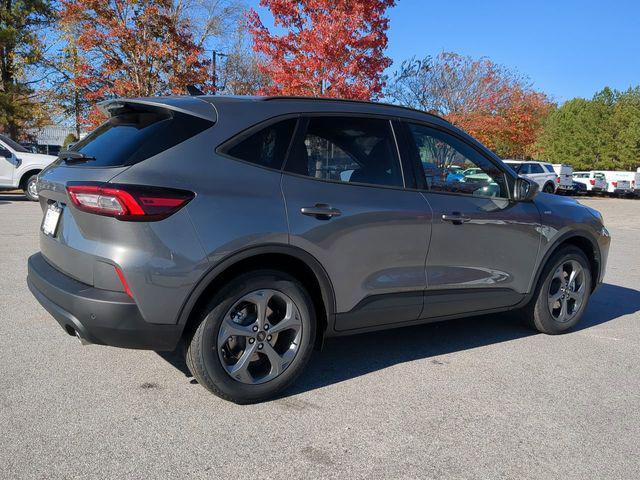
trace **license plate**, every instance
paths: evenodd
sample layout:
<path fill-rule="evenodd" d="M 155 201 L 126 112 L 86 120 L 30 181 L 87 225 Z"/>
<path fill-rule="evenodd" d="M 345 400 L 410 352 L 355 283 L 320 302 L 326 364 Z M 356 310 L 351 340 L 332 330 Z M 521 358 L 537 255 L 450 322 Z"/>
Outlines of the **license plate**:
<path fill-rule="evenodd" d="M 42 223 L 42 230 L 44 234 L 51 236 L 55 236 L 60 216 L 63 209 L 54 204 L 49 205 Z"/>
<path fill-rule="evenodd" d="M 619 181 L 618 184 L 618 188 L 623 189 L 629 189 L 630 187 L 630 185 L 628 181 Z"/>

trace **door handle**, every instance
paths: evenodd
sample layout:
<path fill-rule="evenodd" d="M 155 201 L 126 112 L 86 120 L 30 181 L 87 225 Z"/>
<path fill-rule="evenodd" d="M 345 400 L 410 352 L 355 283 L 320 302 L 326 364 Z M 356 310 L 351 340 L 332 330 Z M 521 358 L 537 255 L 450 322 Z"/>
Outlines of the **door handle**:
<path fill-rule="evenodd" d="M 326 204 L 317 204 L 312 207 L 302 207 L 300 210 L 303 215 L 312 216 L 322 220 L 328 220 L 334 217 L 340 216 L 342 212 L 338 209 Z"/>
<path fill-rule="evenodd" d="M 469 217 L 465 216 L 458 212 L 454 212 L 451 214 L 443 214 L 442 216 L 442 220 L 445 221 L 453 223 L 455 225 L 460 225 L 464 223 L 468 222 L 472 219 Z"/>

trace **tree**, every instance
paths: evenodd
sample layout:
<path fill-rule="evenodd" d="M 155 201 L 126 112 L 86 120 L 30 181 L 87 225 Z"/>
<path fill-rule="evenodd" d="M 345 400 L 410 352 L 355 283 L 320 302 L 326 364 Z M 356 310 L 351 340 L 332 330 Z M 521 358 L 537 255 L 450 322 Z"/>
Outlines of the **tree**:
<path fill-rule="evenodd" d="M 253 51 L 250 42 L 250 36 L 247 31 L 247 22 L 246 15 L 242 15 L 230 31 L 232 32 L 221 46 L 225 52 L 223 59 L 218 68 L 217 81 L 217 93 L 229 95 L 255 95 L 268 84 L 268 78 L 260 71 L 258 54 Z"/>
<path fill-rule="evenodd" d="M 16 139 L 23 137 L 27 128 L 35 127 L 47 121 L 47 116 L 34 88 L 42 79 L 35 75 L 32 69 L 43 60 L 44 45 L 39 32 L 51 22 L 53 14 L 49 0 L 21 0 L 19 1 L 3 1 L 0 5 L 0 128 L 4 128 L 10 136 Z"/>
<path fill-rule="evenodd" d="M 210 61 L 205 58 L 205 42 L 220 29 L 221 19 L 211 14 L 209 9 L 184 1 L 162 0 L 62 0 L 61 22 L 79 33 L 77 43 L 84 59 L 74 80 L 78 87 L 87 91 L 86 96 L 92 102 L 119 96 L 148 96 L 184 93 L 187 85 L 198 85 L 204 90 L 211 89 Z M 226 14 L 230 2 L 219 1 L 215 6 L 220 8 L 220 15 Z M 94 125 L 99 121 L 98 112 L 94 109 L 88 121 Z"/>
<path fill-rule="evenodd" d="M 384 54 L 387 43 L 388 18 L 384 16 L 387 9 L 395 5 L 395 0 L 300 0 L 260 0 L 260 5 L 269 8 L 274 17 L 275 28 L 283 33 L 272 33 L 266 28 L 255 10 L 249 11 L 249 23 L 254 42 L 254 49 L 264 57 L 259 68 L 272 82 L 260 92 L 266 94 L 320 96 L 360 99 L 377 98 L 383 87 L 382 72 L 392 63 Z"/>
<path fill-rule="evenodd" d="M 475 59 L 450 52 L 443 52 L 434 58 L 428 56 L 422 59 L 412 58 L 403 62 L 398 70 L 391 77 L 384 95 L 396 103 L 438 114 L 468 132 L 503 157 L 523 158 L 531 155 L 543 122 L 552 109 L 552 104 L 544 94 L 533 90 L 526 78 L 510 71 L 486 58 Z"/>
<path fill-rule="evenodd" d="M 590 100 L 578 98 L 567 101 L 550 115 L 545 124 L 543 133 L 538 142 L 537 147 L 541 153 L 541 157 L 555 163 L 566 163 L 579 170 L 634 170 L 640 166 L 640 86 L 620 93 L 607 87 L 597 94 Z"/>

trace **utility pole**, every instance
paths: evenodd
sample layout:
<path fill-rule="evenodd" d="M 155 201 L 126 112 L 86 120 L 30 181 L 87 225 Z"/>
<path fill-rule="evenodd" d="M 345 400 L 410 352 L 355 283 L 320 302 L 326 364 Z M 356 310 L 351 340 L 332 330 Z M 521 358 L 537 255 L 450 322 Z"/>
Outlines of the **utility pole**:
<path fill-rule="evenodd" d="M 213 95 L 217 94 L 217 57 L 223 58 L 224 57 L 228 57 L 228 55 L 224 53 L 216 51 L 217 50 L 212 50 L 212 91 Z"/>

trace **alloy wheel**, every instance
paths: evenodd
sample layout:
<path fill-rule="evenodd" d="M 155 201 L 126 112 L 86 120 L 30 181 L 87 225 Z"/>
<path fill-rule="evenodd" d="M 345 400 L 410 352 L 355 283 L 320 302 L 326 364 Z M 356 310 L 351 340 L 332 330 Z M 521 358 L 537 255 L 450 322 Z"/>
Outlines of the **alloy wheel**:
<path fill-rule="evenodd" d="M 586 293 L 585 272 L 581 264 L 575 260 L 569 260 L 562 263 L 555 271 L 549 285 L 548 298 L 548 304 L 551 315 L 558 322 L 565 323 L 573 319 L 580 310 L 585 298 Z"/>
<path fill-rule="evenodd" d="M 245 384 L 258 384 L 270 381 L 282 374 L 294 359 L 299 350 L 303 326 L 299 308 L 289 296 L 279 291 L 270 289 L 262 289 L 243 295 L 226 313 L 219 330 L 216 344 L 220 360 L 225 370 L 233 379 Z"/>

